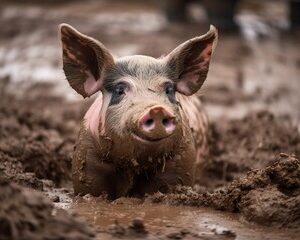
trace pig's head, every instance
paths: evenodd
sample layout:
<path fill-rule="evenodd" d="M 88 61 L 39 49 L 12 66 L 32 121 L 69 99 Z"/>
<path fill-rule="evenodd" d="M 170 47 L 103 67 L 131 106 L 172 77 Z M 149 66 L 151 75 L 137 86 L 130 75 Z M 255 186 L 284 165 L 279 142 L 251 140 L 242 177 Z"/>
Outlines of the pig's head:
<path fill-rule="evenodd" d="M 117 152 L 124 157 L 124 151 L 131 152 L 153 153 L 154 147 L 156 152 L 166 153 L 172 150 L 182 137 L 184 122 L 178 96 L 182 94 L 188 96 L 195 94 L 201 87 L 206 78 L 212 53 L 217 41 L 217 30 L 212 25 L 206 34 L 187 41 L 180 45 L 166 56 L 156 59 L 151 57 L 138 55 L 119 58 L 114 58 L 107 48 L 96 40 L 80 33 L 69 25 L 61 24 L 60 29 L 63 52 L 63 67 L 66 77 L 72 88 L 84 97 L 88 97 L 99 91 L 100 95 L 86 115 L 87 126 L 94 134 L 99 136 L 104 135 L 113 140 Z"/>

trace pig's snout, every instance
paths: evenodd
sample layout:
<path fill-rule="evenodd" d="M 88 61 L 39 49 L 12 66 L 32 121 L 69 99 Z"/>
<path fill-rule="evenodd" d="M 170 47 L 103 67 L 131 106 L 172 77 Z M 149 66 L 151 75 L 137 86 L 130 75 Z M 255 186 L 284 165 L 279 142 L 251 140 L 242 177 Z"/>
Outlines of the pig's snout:
<path fill-rule="evenodd" d="M 140 132 L 142 136 L 148 140 L 159 140 L 167 137 L 171 135 L 175 131 L 176 127 L 176 125 L 175 116 L 171 113 L 161 106 L 155 106 L 146 111 L 141 117 L 138 122 L 138 127 Z"/>

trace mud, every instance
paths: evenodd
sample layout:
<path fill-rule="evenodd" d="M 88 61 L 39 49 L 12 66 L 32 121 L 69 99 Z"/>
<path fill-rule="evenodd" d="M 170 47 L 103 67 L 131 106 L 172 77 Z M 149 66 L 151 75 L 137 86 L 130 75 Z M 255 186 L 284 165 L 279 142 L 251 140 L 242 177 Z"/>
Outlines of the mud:
<path fill-rule="evenodd" d="M 9 84 L 1 81 L 0 92 L 1 90 L 0 117 L 1 121 L 0 130 L 0 156 L 1 161 L 0 170 L 2 178 L 36 189 L 41 190 L 47 185 L 62 186 L 69 183 L 70 179 L 71 155 L 76 136 L 76 127 L 81 115 L 81 109 L 72 104 L 68 105 L 62 98 L 58 98 L 51 94 L 45 95 L 45 91 L 51 92 L 51 86 L 43 84 L 33 86 L 26 91 L 26 96 L 20 97 L 7 93 L 6 88 Z"/>
<path fill-rule="evenodd" d="M 68 214 L 66 211 L 59 209 L 55 209 L 46 198 L 39 193 L 32 190 L 19 187 L 4 180 L 0 179 L 0 198 L 1 202 L 0 209 L 0 239 L 71 239 L 92 239 L 95 235 L 91 227 L 90 227 L 76 216 Z"/>
<path fill-rule="evenodd" d="M 117 55 L 146 54 L 157 57 L 168 52 L 181 42 L 207 30 L 208 23 L 192 25 L 167 25 L 161 10 L 149 1 L 145 5 L 135 1 L 129 2 L 117 1 L 113 3 L 94 1 L 88 4 L 81 1 L 65 4 L 42 6 L 38 3 L 19 5 L 7 0 L 0 8 L 1 35 L 0 42 L 0 197 L 0 235 L 0 239 L 12 238 L 39 239 L 51 236 L 66 239 L 90 239 L 94 236 L 100 239 L 235 239 L 297 239 L 300 233 L 299 166 L 300 148 L 299 121 L 300 117 L 299 78 L 299 34 L 278 33 L 275 25 L 281 21 L 278 14 L 270 14 L 276 17 L 271 25 L 262 16 L 258 19 L 239 16 L 247 31 L 253 34 L 250 39 L 236 34 L 228 35 L 220 34 L 220 40 L 207 81 L 200 93 L 211 120 L 210 135 L 210 154 L 194 188 L 178 187 L 174 193 L 166 195 L 160 193 L 142 198 L 122 198 L 110 203 L 106 198 L 78 197 L 73 194 L 70 171 L 73 148 L 81 119 L 92 100 L 80 100 L 68 86 L 60 66 L 60 48 L 57 42 L 57 25 L 62 22 L 69 22 L 83 32 L 99 39 Z M 264 24 L 264 33 L 255 28 L 255 23 Z M 71 214 L 76 212 L 86 220 L 79 220 Z M 86 222 L 92 225 L 95 229 L 88 228 Z M 44 194 L 35 193 L 32 188 Z"/>
<path fill-rule="evenodd" d="M 281 153 L 279 159 L 269 166 L 260 170 L 252 170 L 242 177 L 234 181 L 227 186 L 216 190 L 210 193 L 208 192 L 200 193 L 196 188 L 178 187 L 176 192 L 168 195 L 160 194 L 149 196 L 150 202 L 165 202 L 173 205 L 202 206 L 207 206 L 215 208 L 215 209 L 241 213 L 241 217 L 250 222 L 255 222 L 259 224 L 270 226 L 285 226 L 299 228 L 300 224 L 300 211 L 299 206 L 300 202 L 300 162 L 297 158 Z"/>
<path fill-rule="evenodd" d="M 51 86 L 40 85 L 27 90 L 29 95 L 16 97 L 3 90 L 4 94 L 0 103 L 1 125 L 0 129 L 1 178 L 28 187 L 40 190 L 59 208 L 68 209 L 84 217 L 101 231 L 96 234 L 108 238 L 122 235 L 125 239 L 137 234 L 140 238 L 143 234 L 151 239 L 157 237 L 163 238 L 212 239 L 220 236 L 214 234 L 212 226 L 225 219 L 221 228 L 225 226 L 230 229 L 238 223 L 238 228 L 231 231 L 240 237 L 247 239 L 248 232 L 243 230 L 248 226 L 240 223 L 247 222 L 262 225 L 294 228 L 296 232 L 300 225 L 300 162 L 297 158 L 300 151 L 300 145 L 299 134 L 289 118 L 279 118 L 266 111 L 253 113 L 240 120 L 227 120 L 220 122 L 212 122 L 210 138 L 211 152 L 197 185 L 192 188 L 178 187 L 174 193 L 166 195 L 160 193 L 141 199 L 131 199 L 121 198 L 112 203 L 102 198 L 87 202 L 79 196 L 73 204 L 72 187 L 70 181 L 70 162 L 81 114 L 84 112 L 88 103 L 80 103 L 72 104 L 51 94 Z M 229 223 L 227 214 L 217 217 L 213 213 L 209 226 L 203 222 L 200 230 L 185 223 L 192 223 L 195 216 L 209 215 L 210 211 L 202 207 L 208 207 L 219 210 L 237 213 Z M 145 227 L 144 234 L 137 233 L 129 223 L 137 217 L 143 218 Z M 185 213 L 189 216 L 173 223 L 173 227 L 169 227 L 169 221 Z M 39 94 L 39 101 L 34 101 L 30 98 L 35 97 L 42 89 L 47 89 L 48 94 Z M 169 209 L 167 215 L 162 218 L 159 213 L 165 209 Z M 50 111 L 36 111 L 36 109 L 50 109 Z M 292 239 L 291 235 L 288 231 L 287 236 Z M 114 224 L 115 219 L 120 222 Z M 137 212 L 144 213 L 140 216 Z"/>
<path fill-rule="evenodd" d="M 276 117 L 271 113 L 267 111 L 251 112 L 246 117 L 237 120 L 213 122 L 210 127 L 210 155 L 207 159 L 205 168 L 198 180 L 200 185 L 213 189 L 228 183 L 237 178 L 243 175 L 252 169 L 261 169 L 269 165 L 275 161 L 277 155 L 282 152 L 295 155 L 300 157 L 300 136 L 296 126 L 294 125 L 289 117 Z"/>
<path fill-rule="evenodd" d="M 299 233 L 299 229 L 295 228 L 291 229 L 283 228 L 270 228 L 248 223 L 239 219 L 240 214 L 217 211 L 210 208 L 199 206 L 195 207 L 180 205 L 172 205 L 165 202 L 155 203 L 150 202 L 149 199 L 123 198 L 110 202 L 103 199 L 90 197 L 77 198 L 71 206 L 69 210 L 78 212 L 96 227 L 100 233 L 100 236 L 106 239 L 116 239 L 120 237 L 127 239 L 136 235 L 131 228 L 133 221 L 143 222 L 144 227 L 143 230 L 144 234 L 140 234 L 143 238 L 168 239 L 247 239 L 296 239 Z"/>

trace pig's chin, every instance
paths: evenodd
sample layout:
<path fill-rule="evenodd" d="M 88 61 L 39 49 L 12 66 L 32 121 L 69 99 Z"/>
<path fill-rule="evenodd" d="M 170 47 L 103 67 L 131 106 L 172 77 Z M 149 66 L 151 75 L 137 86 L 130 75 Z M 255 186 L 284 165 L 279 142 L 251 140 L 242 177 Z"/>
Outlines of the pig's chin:
<path fill-rule="evenodd" d="M 141 134 L 140 134 L 133 132 L 131 135 L 133 139 L 134 140 L 140 143 L 146 144 L 150 145 L 148 144 L 160 144 L 164 142 L 170 141 L 173 135 L 174 134 L 165 137 L 159 138 L 150 138 L 146 136 L 144 136 Z"/>

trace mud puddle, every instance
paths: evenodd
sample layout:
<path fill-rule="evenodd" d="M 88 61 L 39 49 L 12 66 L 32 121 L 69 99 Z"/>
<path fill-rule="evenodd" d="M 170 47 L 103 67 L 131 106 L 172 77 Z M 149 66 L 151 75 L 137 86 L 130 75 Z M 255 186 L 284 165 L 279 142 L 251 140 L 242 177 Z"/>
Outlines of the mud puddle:
<path fill-rule="evenodd" d="M 137 219 L 141 219 L 145 227 L 145 231 L 148 232 L 149 238 L 156 237 L 179 239 L 199 239 L 237 239 L 241 240 L 246 239 L 297 239 L 300 231 L 288 229 L 277 229 L 257 226 L 246 223 L 239 219 L 239 215 L 234 213 L 225 213 L 202 207 L 198 208 L 182 206 L 171 206 L 163 204 L 153 204 L 146 202 L 141 203 L 141 199 L 122 198 L 110 203 L 102 199 L 98 199 L 94 198 L 90 199 L 79 198 L 69 205 L 69 210 L 83 217 L 100 232 L 100 236 L 106 235 L 111 238 L 112 236 L 119 237 L 115 230 L 117 221 L 117 226 L 129 226 Z"/>

